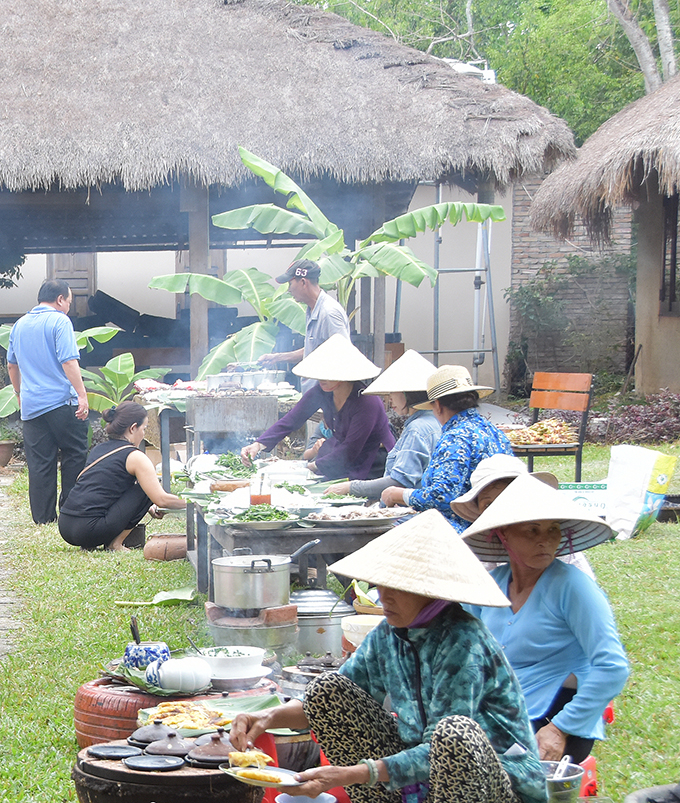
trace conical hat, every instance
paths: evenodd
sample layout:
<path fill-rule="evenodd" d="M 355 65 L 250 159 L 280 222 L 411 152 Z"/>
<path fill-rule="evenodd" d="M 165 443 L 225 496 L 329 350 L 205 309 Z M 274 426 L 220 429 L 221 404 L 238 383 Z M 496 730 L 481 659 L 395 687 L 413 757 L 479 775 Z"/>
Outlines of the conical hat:
<path fill-rule="evenodd" d="M 475 521 L 480 514 L 477 498 L 482 490 L 494 482 L 505 479 L 512 479 L 529 473 L 526 464 L 517 457 L 508 454 L 498 453 L 480 461 L 470 476 L 471 488 L 467 493 L 460 496 L 450 503 L 451 509 L 460 517 L 468 521 Z M 553 488 L 558 489 L 558 480 L 551 472 L 531 472 L 531 476 L 535 477 Z"/>
<path fill-rule="evenodd" d="M 292 369 L 296 375 L 310 379 L 330 381 L 356 381 L 375 377 L 381 369 L 365 357 L 347 338 L 340 334 L 335 334 L 319 346 Z"/>
<path fill-rule="evenodd" d="M 342 575 L 374 584 L 434 598 L 494 607 L 507 607 L 510 603 L 478 560 L 440 512 L 432 509 L 419 514 L 390 530 L 355 552 L 331 565 L 329 569 Z"/>
<path fill-rule="evenodd" d="M 435 366 L 413 349 L 409 349 L 393 363 L 363 391 L 368 394 L 386 394 L 394 392 L 426 392 L 428 378 L 437 370 Z"/>
<path fill-rule="evenodd" d="M 509 560 L 508 553 L 494 532 L 498 528 L 521 522 L 547 520 L 560 522 L 562 536 L 556 555 L 582 551 L 604 542 L 613 536 L 611 529 L 602 519 L 538 479 L 527 474 L 517 477 L 491 504 L 462 535 L 474 553 L 480 560 L 501 562 Z"/>

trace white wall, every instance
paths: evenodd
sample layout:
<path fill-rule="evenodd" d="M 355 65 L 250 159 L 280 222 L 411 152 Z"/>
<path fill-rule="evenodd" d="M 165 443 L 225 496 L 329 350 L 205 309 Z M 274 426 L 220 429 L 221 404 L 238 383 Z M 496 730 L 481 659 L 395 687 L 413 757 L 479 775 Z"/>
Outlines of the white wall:
<path fill-rule="evenodd" d="M 443 350 L 454 349 L 471 349 L 473 344 L 474 272 L 457 275 L 445 274 L 440 279 L 439 349 Z M 509 308 L 503 297 L 503 289 L 511 285 L 511 220 L 493 224 L 491 240 L 491 271 L 501 378 L 509 335 Z M 405 346 L 424 353 L 433 349 L 434 333 L 434 292 L 427 280 L 418 289 L 403 283 L 399 329 Z M 477 224 L 464 220 L 456 226 L 446 224 L 441 228 L 440 269 L 475 267 Z M 406 243 L 419 258 L 431 265 L 434 261 L 434 233 L 429 231 L 410 240 Z M 416 191 L 410 210 L 436 203 L 436 188 L 422 185 Z M 386 331 L 393 329 L 396 280 L 387 279 Z M 442 201 L 476 202 L 476 197 L 456 188 L 443 187 Z M 438 364 L 462 364 L 472 370 L 472 354 L 442 354 Z M 494 375 L 491 354 L 487 354 L 485 362 L 479 369 L 479 382 L 493 386 Z M 485 332 L 486 337 L 485 348 L 491 348 L 490 332 L 487 312 Z M 507 215 L 511 217 L 511 204 L 498 197 L 497 202 L 504 206 Z M 484 286 L 481 293 L 484 298 L 487 290 Z M 423 355 L 432 360 L 431 353 Z"/>
<path fill-rule="evenodd" d="M 175 318 L 176 295 L 163 290 L 151 289 L 147 286 L 154 276 L 175 273 L 175 251 L 163 251 L 161 252 L 102 252 L 97 254 L 97 288 L 144 314 L 149 314 L 169 318 Z"/>
<path fill-rule="evenodd" d="M 7 289 L 0 289 L 0 317 L 19 317 L 36 305 L 38 291 L 46 276 L 46 257 L 42 254 L 28 256 L 22 268 L 22 277 L 18 282 L 18 286 Z"/>

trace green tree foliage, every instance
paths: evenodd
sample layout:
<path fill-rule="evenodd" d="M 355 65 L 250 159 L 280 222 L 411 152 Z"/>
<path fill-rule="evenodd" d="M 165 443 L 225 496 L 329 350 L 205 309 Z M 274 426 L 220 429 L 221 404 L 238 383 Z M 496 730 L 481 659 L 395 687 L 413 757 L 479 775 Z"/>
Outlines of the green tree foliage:
<path fill-rule="evenodd" d="M 531 98 L 568 122 L 580 143 L 607 119 L 644 92 L 644 82 L 636 56 L 620 24 L 608 8 L 607 0 L 327 0 L 323 2 L 296 0 L 340 14 L 356 24 L 375 29 L 401 42 L 438 56 L 466 61 L 485 60 L 496 72 L 500 83 Z M 658 58 L 657 34 L 652 0 L 625 0 L 627 6 Z M 673 28 L 678 28 L 680 11 L 676 2 L 671 9 Z"/>

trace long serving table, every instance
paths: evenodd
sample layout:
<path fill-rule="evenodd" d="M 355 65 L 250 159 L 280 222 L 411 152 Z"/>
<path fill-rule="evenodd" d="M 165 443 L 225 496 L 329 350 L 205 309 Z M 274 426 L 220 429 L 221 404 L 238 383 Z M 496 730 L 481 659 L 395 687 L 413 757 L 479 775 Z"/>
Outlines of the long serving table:
<path fill-rule="evenodd" d="M 327 579 L 327 556 L 347 555 L 366 545 L 379 535 L 391 528 L 393 522 L 389 521 L 368 527 L 352 525 L 327 527 L 302 527 L 293 525 L 289 529 L 256 531 L 248 529 L 239 529 L 221 525 L 206 525 L 200 505 L 196 505 L 196 524 L 193 542 L 188 545 L 194 551 L 192 556 L 196 571 L 198 592 L 207 593 L 210 600 L 214 602 L 211 559 L 234 553 L 234 549 L 248 547 L 252 549 L 253 554 L 289 555 L 309 541 L 318 538 L 321 542 L 298 559 L 301 583 L 306 584 L 308 577 L 308 558 L 312 555 L 316 557 L 317 586 L 326 588 Z"/>

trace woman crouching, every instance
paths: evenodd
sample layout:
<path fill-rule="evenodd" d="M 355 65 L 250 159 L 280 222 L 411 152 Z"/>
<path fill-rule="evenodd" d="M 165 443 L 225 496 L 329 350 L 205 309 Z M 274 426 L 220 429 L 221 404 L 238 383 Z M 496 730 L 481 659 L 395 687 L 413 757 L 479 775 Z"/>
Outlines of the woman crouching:
<path fill-rule="evenodd" d="M 480 621 L 464 611 L 459 603 L 478 600 L 481 605 L 506 606 L 507 600 L 460 538 L 452 537 L 450 525 L 438 511 L 431 510 L 410 519 L 329 568 L 333 571 L 377 585 L 385 616 L 337 673 L 325 673 L 306 686 L 304 702 L 296 700 L 263 712 L 237 715 L 229 737 L 237 749 L 246 749 L 265 729 L 311 727 L 331 765 L 307 770 L 297 776 L 302 784 L 287 791 L 315 797 L 330 788 L 345 786 L 353 803 L 439 803 L 459 801 L 470 803 L 538 803 L 546 800 L 546 784 L 520 687 L 502 652 Z"/>
<path fill-rule="evenodd" d="M 148 423 L 148 416 L 145 408 L 135 402 L 127 401 L 105 411 L 102 415 L 107 424 L 106 431 L 110 441 L 93 447 L 89 455 L 86 464 L 61 509 L 58 523 L 60 533 L 67 543 L 90 550 L 104 544 L 108 550 L 125 550 L 123 542 L 148 511 L 155 519 L 164 516 L 157 508 L 185 509 L 185 501 L 163 489 L 151 461 L 139 448 Z"/>

